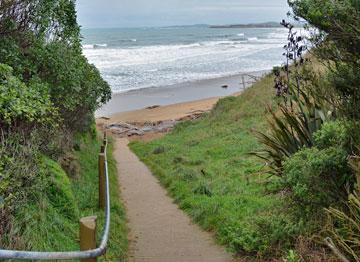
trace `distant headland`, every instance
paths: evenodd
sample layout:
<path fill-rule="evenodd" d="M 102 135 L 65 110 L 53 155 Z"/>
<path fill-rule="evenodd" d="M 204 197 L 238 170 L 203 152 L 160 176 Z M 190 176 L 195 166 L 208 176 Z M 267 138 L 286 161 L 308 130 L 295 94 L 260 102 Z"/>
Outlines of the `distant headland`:
<path fill-rule="evenodd" d="M 274 28 L 283 27 L 277 22 L 267 22 L 263 23 L 257 23 L 243 24 L 239 24 L 221 25 L 211 25 L 208 27 L 217 29 L 218 28 Z"/>

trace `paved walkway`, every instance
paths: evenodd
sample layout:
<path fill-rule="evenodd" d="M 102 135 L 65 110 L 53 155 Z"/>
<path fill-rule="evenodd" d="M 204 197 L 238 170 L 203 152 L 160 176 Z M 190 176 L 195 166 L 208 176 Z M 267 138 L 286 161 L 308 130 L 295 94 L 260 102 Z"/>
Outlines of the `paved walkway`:
<path fill-rule="evenodd" d="M 215 244 L 211 234 L 203 231 L 196 225 L 191 222 L 188 216 L 183 213 L 173 202 L 166 192 L 144 164 L 129 150 L 127 139 L 118 139 L 116 143 L 116 149 L 114 155 L 117 163 L 123 200 L 127 209 L 127 216 L 129 221 L 130 233 L 129 261 L 144 262 L 142 261 L 153 262 L 221 262 L 232 261 L 232 257 L 224 251 L 225 250 Z"/>

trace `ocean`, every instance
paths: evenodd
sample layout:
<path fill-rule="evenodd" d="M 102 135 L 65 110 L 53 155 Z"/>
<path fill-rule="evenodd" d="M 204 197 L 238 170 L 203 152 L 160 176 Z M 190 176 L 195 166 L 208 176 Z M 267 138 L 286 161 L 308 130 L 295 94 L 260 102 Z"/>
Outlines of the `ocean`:
<path fill-rule="evenodd" d="M 206 26 L 182 26 L 177 27 L 147 28 L 115 29 L 82 29 L 83 43 L 83 53 L 100 71 L 105 80 L 109 83 L 114 93 L 120 93 L 139 89 L 163 86 L 169 86 L 181 83 L 222 77 L 257 71 L 271 70 L 275 66 L 280 65 L 284 62 L 283 53 L 283 47 L 287 39 L 287 30 L 282 28 L 225 28 L 217 29 Z"/>

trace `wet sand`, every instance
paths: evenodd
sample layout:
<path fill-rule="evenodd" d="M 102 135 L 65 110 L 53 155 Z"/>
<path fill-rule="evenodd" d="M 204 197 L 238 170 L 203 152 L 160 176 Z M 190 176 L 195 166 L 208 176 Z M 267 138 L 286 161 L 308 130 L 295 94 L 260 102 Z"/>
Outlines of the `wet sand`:
<path fill-rule="evenodd" d="M 176 104 L 186 105 L 189 101 L 204 101 L 209 100 L 213 106 L 215 99 L 239 93 L 243 91 L 247 87 L 251 86 L 254 81 L 251 77 L 244 75 L 244 86 L 242 74 L 238 75 L 200 81 L 183 83 L 170 86 L 149 88 L 132 91 L 124 93 L 115 93 L 110 101 L 96 112 L 96 117 L 111 117 L 120 113 L 143 109 L 155 105 L 166 106 Z M 267 72 L 262 71 L 250 73 L 248 74 L 259 77 L 265 74 Z M 170 110 L 175 108 L 166 108 Z M 198 108 L 192 108 L 195 110 Z"/>

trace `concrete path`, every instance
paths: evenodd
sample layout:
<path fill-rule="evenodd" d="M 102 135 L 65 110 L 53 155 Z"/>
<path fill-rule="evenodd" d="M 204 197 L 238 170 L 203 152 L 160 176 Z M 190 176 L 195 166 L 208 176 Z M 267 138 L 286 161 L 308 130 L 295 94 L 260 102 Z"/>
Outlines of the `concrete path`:
<path fill-rule="evenodd" d="M 232 261 L 232 257 L 224 251 L 224 249 L 216 245 L 212 237 L 209 233 L 203 231 L 196 225 L 191 222 L 188 216 L 178 209 L 166 192 L 144 164 L 129 150 L 127 139 L 118 139 L 116 143 L 116 149 L 114 153 L 118 168 L 122 195 L 127 211 L 127 215 L 129 222 L 130 232 L 129 261 L 145 262 L 219 262 Z"/>

